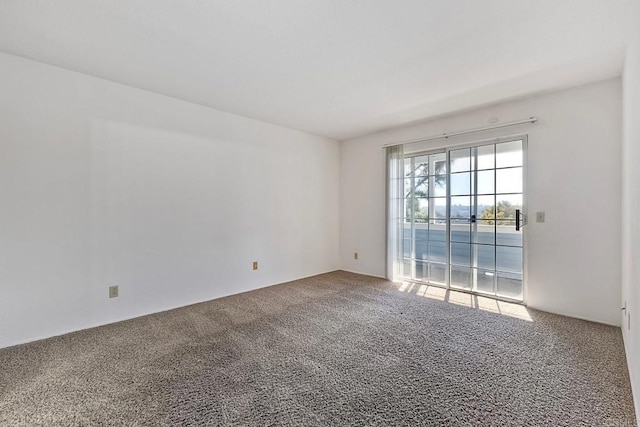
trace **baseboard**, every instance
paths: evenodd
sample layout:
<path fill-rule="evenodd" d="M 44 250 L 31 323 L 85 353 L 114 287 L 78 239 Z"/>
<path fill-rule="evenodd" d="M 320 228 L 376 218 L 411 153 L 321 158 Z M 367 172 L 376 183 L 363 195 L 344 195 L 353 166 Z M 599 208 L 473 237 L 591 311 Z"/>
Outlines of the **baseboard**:
<path fill-rule="evenodd" d="M 627 343 L 626 334 L 622 334 L 623 339 L 623 343 L 627 362 L 627 366 L 630 383 L 632 392 L 632 397 L 634 402 L 634 406 L 637 420 L 640 415 L 640 388 L 634 387 L 635 381 L 635 371 L 632 369 L 630 361 L 631 360 L 629 351 Z"/>
<path fill-rule="evenodd" d="M 558 311 L 535 307 L 527 304 L 527 307 L 532 309 L 562 316 L 592 322 L 620 328 L 620 324 L 617 324 L 584 316 Z"/>
<path fill-rule="evenodd" d="M 348 272 L 350 273 L 377 278 L 381 279 L 388 280 L 386 277 L 382 276 L 375 275 L 367 273 L 365 273 L 357 271 L 350 270 L 342 268 L 338 270 L 341 271 Z"/>
<path fill-rule="evenodd" d="M 4 349 L 45 340 L 91 329 L 114 324 L 151 315 L 169 311 L 211 301 L 229 296 L 240 294 L 249 291 L 244 291 L 238 293 L 218 296 L 218 297 L 210 299 L 198 301 L 182 305 L 163 307 L 159 309 L 130 316 L 120 317 L 104 322 L 93 323 L 82 327 L 63 330 L 50 335 L 39 336 L 34 338 L 30 338 L 10 344 L 4 347 L 0 347 L 0 349 Z M 274 286 L 272 284 L 264 287 Z"/>
<path fill-rule="evenodd" d="M 100 322 L 87 325 L 79 328 L 65 329 L 49 335 L 39 336 L 17 341 L 4 346 L 0 346 L 0 350 L 26 344 L 44 340 L 99 327 L 118 323 L 147 316 L 203 303 L 234 295 L 238 295 L 260 289 L 266 288 L 309 278 L 341 270 L 336 268 L 326 271 L 281 282 L 258 287 L 248 290 L 220 295 L 213 298 L 203 300 L 199 300 L 185 304 L 174 306 L 167 306 L 148 312 L 144 312 L 130 316 L 121 317 L 105 322 Z"/>

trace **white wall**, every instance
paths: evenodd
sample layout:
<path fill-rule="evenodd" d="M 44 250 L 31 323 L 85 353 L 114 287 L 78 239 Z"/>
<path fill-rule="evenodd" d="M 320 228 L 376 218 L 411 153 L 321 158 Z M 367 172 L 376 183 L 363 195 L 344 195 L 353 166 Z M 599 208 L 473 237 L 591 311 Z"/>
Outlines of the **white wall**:
<path fill-rule="evenodd" d="M 620 217 L 621 195 L 621 79 L 615 79 L 493 106 L 462 114 L 398 128 L 343 142 L 341 146 L 340 243 L 342 268 L 378 276 L 385 276 L 385 246 L 384 153 L 382 144 L 416 139 L 446 132 L 486 126 L 489 118 L 496 117 L 505 122 L 535 116 L 539 117 L 539 123 L 488 132 L 424 144 L 426 148 L 490 137 L 522 133 L 528 133 L 528 210 L 530 222 L 525 228 L 528 267 L 526 299 L 529 307 L 616 325 L 620 325 L 621 235 Z M 535 211 L 546 211 L 546 223 L 534 223 Z M 352 258 L 356 249 L 359 253 L 359 261 Z"/>
<path fill-rule="evenodd" d="M 636 27 L 627 54 L 623 79 L 623 108 L 624 112 L 623 143 L 623 200 L 622 251 L 623 259 L 622 286 L 622 303 L 626 304 L 627 310 L 622 313 L 622 328 L 625 344 L 636 408 L 636 413 L 640 418 L 640 229 L 640 224 L 638 218 L 640 211 L 640 27 Z M 636 10 L 637 22 L 640 22 L 640 5 L 636 3 Z"/>
<path fill-rule="evenodd" d="M 202 301 L 337 269 L 339 240 L 339 146 L 337 142 L 0 53 L 0 331 L 0 347 Z M 120 285 L 120 298 L 107 299 L 109 284 Z M 261 263 L 258 272 L 250 269 L 254 259 Z"/>

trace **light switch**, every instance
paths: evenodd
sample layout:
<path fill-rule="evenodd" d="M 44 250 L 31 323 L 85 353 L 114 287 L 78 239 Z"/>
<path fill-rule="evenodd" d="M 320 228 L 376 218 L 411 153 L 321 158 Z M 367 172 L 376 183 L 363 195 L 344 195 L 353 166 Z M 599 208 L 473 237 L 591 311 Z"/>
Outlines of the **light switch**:
<path fill-rule="evenodd" d="M 536 222 L 540 223 L 544 223 L 545 221 L 545 212 L 536 212 Z"/>

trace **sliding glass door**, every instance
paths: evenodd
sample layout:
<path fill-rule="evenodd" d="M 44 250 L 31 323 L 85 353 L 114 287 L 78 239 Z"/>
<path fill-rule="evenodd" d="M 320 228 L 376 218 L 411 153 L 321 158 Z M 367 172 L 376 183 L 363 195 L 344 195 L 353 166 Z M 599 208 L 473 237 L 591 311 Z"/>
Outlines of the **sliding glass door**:
<path fill-rule="evenodd" d="M 405 279 L 477 293 L 518 300 L 523 300 L 523 222 L 525 137 L 515 140 L 404 156 L 404 209 L 402 263 L 401 274 Z"/>
<path fill-rule="evenodd" d="M 404 162 L 405 179 L 404 184 L 404 217 L 403 276 L 415 280 L 446 285 L 447 269 L 447 212 L 448 208 L 447 195 L 446 153 L 442 152 L 412 157 L 405 157 Z"/>

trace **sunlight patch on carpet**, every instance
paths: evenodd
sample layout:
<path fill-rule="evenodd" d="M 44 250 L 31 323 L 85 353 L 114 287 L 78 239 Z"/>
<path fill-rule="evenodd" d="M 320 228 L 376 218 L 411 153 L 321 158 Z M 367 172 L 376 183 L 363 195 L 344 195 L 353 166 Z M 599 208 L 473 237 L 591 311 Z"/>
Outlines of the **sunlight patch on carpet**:
<path fill-rule="evenodd" d="M 432 286 L 410 282 L 402 282 L 397 284 L 399 291 L 405 293 L 471 308 L 503 315 L 528 321 L 533 321 L 526 307 L 523 305 L 458 291 L 448 289 L 437 286 Z"/>

